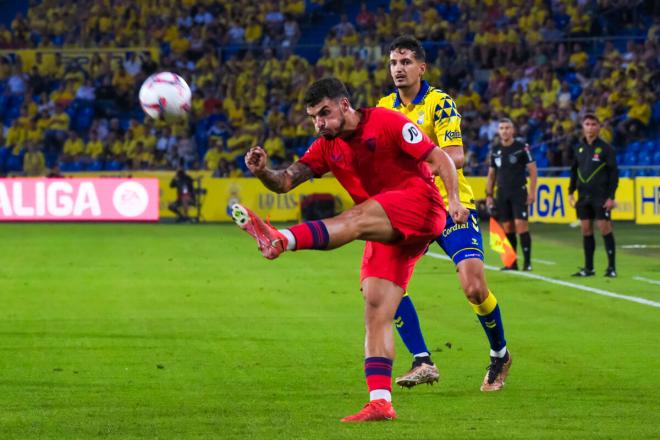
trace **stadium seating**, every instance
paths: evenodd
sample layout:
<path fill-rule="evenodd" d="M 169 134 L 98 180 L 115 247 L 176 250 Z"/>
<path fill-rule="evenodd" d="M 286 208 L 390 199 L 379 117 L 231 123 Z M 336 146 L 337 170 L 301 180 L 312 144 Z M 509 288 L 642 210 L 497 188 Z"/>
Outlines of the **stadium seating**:
<path fill-rule="evenodd" d="M 458 106 L 463 116 L 463 141 L 480 165 L 472 169 L 485 172 L 490 145 L 498 139 L 480 136 L 480 126 L 500 117 L 515 114 L 520 133 L 531 146 L 539 167 L 565 166 L 566 154 L 548 154 L 549 144 L 574 143 L 579 135 L 578 117 L 586 111 L 602 112 L 609 121 L 608 135 L 624 165 L 658 165 L 660 102 L 650 88 L 650 77 L 658 68 L 658 32 L 639 3 L 635 14 L 607 14 L 608 3 L 577 6 L 574 2 L 535 3 L 527 8 L 513 9 L 461 7 L 447 3 L 408 1 L 391 3 L 395 9 L 381 7 L 381 1 L 366 0 L 367 15 L 361 15 L 359 2 L 337 2 L 281 1 L 276 9 L 256 3 L 242 9 L 236 2 L 216 2 L 204 12 L 197 5 L 188 10 L 181 2 L 170 2 L 176 25 L 170 25 L 152 14 L 153 0 L 119 6 L 128 21 L 153 20 L 150 32 L 126 32 L 124 19 L 103 16 L 103 0 L 86 0 L 72 3 L 68 16 L 75 17 L 85 9 L 91 18 L 61 35 L 45 35 L 40 25 L 31 25 L 61 7 L 55 2 L 34 3 L 26 10 L 26 2 L 8 1 L 0 16 L 12 31 L 11 51 L 4 53 L 0 71 L 0 117 L 7 131 L 21 121 L 21 112 L 28 107 L 29 116 L 48 128 L 47 115 L 53 112 L 56 102 L 63 102 L 70 126 L 87 142 L 91 129 L 101 136 L 106 150 L 99 160 L 84 159 L 62 166 L 62 170 L 117 170 L 133 167 L 131 143 L 138 138 L 124 139 L 124 131 L 142 132 L 129 127 L 131 119 L 145 123 L 136 98 L 136 90 L 147 75 L 156 70 L 175 70 L 187 78 L 196 94 L 189 120 L 176 126 L 176 136 L 192 138 L 195 156 L 184 161 L 201 167 L 209 144 L 210 119 L 218 106 L 232 133 L 221 141 L 229 154 L 233 137 L 247 136 L 254 144 L 262 141 L 273 130 L 283 135 L 288 161 L 303 155 L 314 130 L 301 119 L 301 90 L 316 77 L 332 74 L 349 83 L 356 104 L 371 105 L 392 87 L 384 67 L 388 41 L 405 32 L 421 37 L 428 54 L 428 80 L 446 89 L 459 103 L 478 99 L 471 110 Z M 18 49 L 43 49 L 45 58 L 61 47 L 157 47 L 154 65 L 144 53 L 119 52 L 123 58 L 82 58 L 83 63 L 65 59 L 58 68 L 53 58 L 36 65 L 37 73 L 33 75 Z M 629 133 L 618 129 L 635 103 L 646 98 L 652 110 L 641 132 Z M 63 138 L 49 143 L 44 139 L 43 145 L 48 165 L 59 161 Z M 20 155 L 3 153 L 0 171 L 21 173 Z M 119 96 L 119 64 L 132 71 L 127 94 Z M 181 161 L 178 149 L 171 150 L 166 163 L 151 162 L 151 168 L 176 167 Z M 596 38 L 587 41 L 582 49 L 562 37 L 597 37 L 604 26 L 610 39 Z M 84 78 L 90 80 L 97 98 L 93 100 L 78 98 Z M 23 11 L 30 31 L 28 39 L 20 31 L 15 12 Z M 560 85 L 568 85 L 567 110 L 560 109 Z M 590 28 L 578 28 L 581 16 L 599 17 Z M 532 117 L 534 98 L 542 98 L 542 115 Z M 163 135 L 164 124 L 157 123 L 150 127 L 157 139 Z M 546 16 L 560 26 L 551 33 L 543 23 Z M 246 130 L 245 121 L 254 113 L 255 127 Z M 550 9 L 564 4 L 568 18 Z M 119 127 L 109 136 L 112 118 L 118 119 Z M 123 141 L 121 155 L 110 144 Z M 625 93 L 618 91 L 621 81 L 628 81 Z M 629 53 L 627 38 L 638 45 Z M 283 118 L 276 117 L 274 108 L 283 113 Z M 638 72 L 632 80 L 628 75 L 631 70 Z M 297 45 L 303 35 L 306 45 Z M 523 84 L 522 93 L 513 86 Z M 243 169 L 239 159 L 235 169 Z"/>

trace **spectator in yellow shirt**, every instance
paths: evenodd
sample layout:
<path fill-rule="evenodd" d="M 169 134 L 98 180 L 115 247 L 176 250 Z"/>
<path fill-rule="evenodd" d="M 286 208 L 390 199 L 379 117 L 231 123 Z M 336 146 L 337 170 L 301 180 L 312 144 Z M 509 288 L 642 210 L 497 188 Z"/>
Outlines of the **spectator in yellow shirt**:
<path fill-rule="evenodd" d="M 245 29 L 245 33 L 244 37 L 247 44 L 257 44 L 261 39 L 263 35 L 263 26 L 256 17 L 250 17 L 248 21 L 248 25 Z"/>
<path fill-rule="evenodd" d="M 638 99 L 633 101 L 628 110 L 627 114 L 627 118 L 618 125 L 617 130 L 621 135 L 627 138 L 638 138 L 642 136 L 644 130 L 647 128 L 650 121 L 652 111 L 650 103 L 642 93 L 639 93 Z"/>
<path fill-rule="evenodd" d="M 125 108 L 131 100 L 131 94 L 134 84 L 135 79 L 127 73 L 121 64 L 113 77 L 112 81 L 112 85 L 115 89 L 118 96 L 118 100 Z"/>
<path fill-rule="evenodd" d="M 57 105 L 54 113 L 49 119 L 48 130 L 52 131 L 65 132 L 69 129 L 69 125 L 70 119 L 68 114 L 64 112 L 63 106 Z"/>
<path fill-rule="evenodd" d="M 30 142 L 26 142 L 27 150 L 23 158 L 23 172 L 26 177 L 33 177 L 44 176 L 46 171 L 44 154 L 37 148 L 37 146 Z"/>
<path fill-rule="evenodd" d="M 279 130 L 275 129 L 271 129 L 269 135 L 266 139 L 263 146 L 264 150 L 267 152 L 270 159 L 282 163 L 285 159 L 286 155 L 284 143 L 282 139 L 282 135 Z"/>
<path fill-rule="evenodd" d="M 50 100 L 54 102 L 57 105 L 59 105 L 65 108 L 72 102 L 75 96 L 75 91 L 73 88 L 73 83 L 68 81 L 61 85 L 59 89 L 54 91 L 50 96 Z"/>
<path fill-rule="evenodd" d="M 255 138 L 251 135 L 246 133 L 242 130 L 239 129 L 234 131 L 233 135 L 228 139 L 227 144 L 228 148 L 233 152 L 237 154 L 241 153 L 246 152 L 248 148 L 252 146 L 253 139 Z"/>
<path fill-rule="evenodd" d="M 85 151 L 85 147 L 82 140 L 74 130 L 71 130 L 69 133 L 68 139 L 64 142 L 62 160 L 64 162 L 71 162 L 80 160 Z"/>
<path fill-rule="evenodd" d="M 90 137 L 86 145 L 86 153 L 90 159 L 95 160 L 99 160 L 102 158 L 104 151 L 104 146 L 102 141 L 98 137 L 98 133 L 94 130 L 90 132 Z"/>
<path fill-rule="evenodd" d="M 573 47 L 573 52 L 569 58 L 569 66 L 570 66 L 577 70 L 586 67 L 588 59 L 587 53 L 583 50 L 581 45 L 577 42 Z"/>
<path fill-rule="evenodd" d="M 142 131 L 134 137 L 139 140 L 142 141 L 145 151 L 153 152 L 156 145 L 157 139 L 153 133 L 151 127 L 148 125 L 144 125 L 140 131 Z"/>
<path fill-rule="evenodd" d="M 28 123 L 28 127 L 26 133 L 26 140 L 36 145 L 40 145 L 43 141 L 43 131 L 37 125 L 37 121 L 33 119 Z"/>
<path fill-rule="evenodd" d="M 142 141 L 137 141 L 136 146 L 131 157 L 132 169 L 148 169 L 151 167 L 153 160 L 153 154 L 145 149 L 144 145 Z"/>
<path fill-rule="evenodd" d="M 11 127 L 7 130 L 6 139 L 6 147 L 13 147 L 14 154 L 17 154 L 21 150 L 26 139 L 27 131 L 25 127 L 17 120 L 15 120 Z"/>
<path fill-rule="evenodd" d="M 109 147 L 113 159 L 120 162 L 124 162 L 126 159 L 126 153 L 124 149 L 124 140 L 125 134 L 118 134 L 110 133 L 107 139 L 107 143 Z"/>
<path fill-rule="evenodd" d="M 209 170 L 213 170 L 216 168 L 219 161 L 223 157 L 222 145 L 219 140 L 215 140 L 212 145 L 208 150 L 205 155 L 203 161 L 204 169 Z"/>

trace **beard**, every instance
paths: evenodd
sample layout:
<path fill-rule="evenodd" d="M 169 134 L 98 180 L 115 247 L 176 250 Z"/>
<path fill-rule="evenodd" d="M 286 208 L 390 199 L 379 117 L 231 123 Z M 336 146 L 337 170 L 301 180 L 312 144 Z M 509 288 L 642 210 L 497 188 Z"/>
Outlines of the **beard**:
<path fill-rule="evenodd" d="M 345 118 L 342 113 L 340 118 L 340 122 L 338 127 L 337 130 L 336 130 L 331 133 L 326 133 L 322 134 L 323 138 L 326 140 L 332 140 L 336 139 L 340 135 L 344 128 L 345 124 Z"/>

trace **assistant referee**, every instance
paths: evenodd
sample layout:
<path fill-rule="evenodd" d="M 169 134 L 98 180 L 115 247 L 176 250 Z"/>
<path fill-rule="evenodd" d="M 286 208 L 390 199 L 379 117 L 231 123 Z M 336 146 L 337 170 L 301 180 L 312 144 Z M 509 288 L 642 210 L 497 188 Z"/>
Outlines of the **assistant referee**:
<path fill-rule="evenodd" d="M 615 206 L 614 200 L 619 178 L 615 152 L 613 147 L 598 137 L 600 127 L 600 120 L 593 114 L 588 114 L 583 117 L 582 125 L 583 137 L 574 148 L 574 159 L 571 169 L 571 174 L 569 190 L 569 203 L 576 208 L 578 218 L 580 219 L 585 259 L 585 266 L 572 276 L 586 277 L 595 275 L 593 264 L 593 259 L 595 248 L 595 240 L 593 234 L 593 222 L 594 218 L 602 234 L 608 259 L 608 266 L 604 275 L 612 278 L 617 276 L 615 262 L 615 243 L 611 220 L 611 211 Z M 573 194 L 578 189 L 578 199 L 576 204 Z"/>
<path fill-rule="evenodd" d="M 498 131 L 500 142 L 492 148 L 486 187 L 487 205 L 491 209 L 495 207 L 496 216 L 500 222 L 514 251 L 517 247 L 517 234 L 519 235 L 524 258 L 523 270 L 532 271 L 531 258 L 531 239 L 528 223 L 528 206 L 535 202 L 537 174 L 537 168 L 528 145 L 514 138 L 515 130 L 513 122 L 506 117 L 499 120 Z M 501 269 L 505 270 L 518 270 L 518 264 L 517 260 L 509 266 Z M 493 202 L 493 188 L 497 179 L 497 193 Z M 530 180 L 529 191 L 527 189 L 527 172 Z"/>

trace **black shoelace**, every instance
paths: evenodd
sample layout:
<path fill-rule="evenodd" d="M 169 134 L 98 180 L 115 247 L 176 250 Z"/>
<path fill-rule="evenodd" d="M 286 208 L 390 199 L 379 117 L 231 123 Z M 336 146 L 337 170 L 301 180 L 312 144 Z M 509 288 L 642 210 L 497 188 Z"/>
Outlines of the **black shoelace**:
<path fill-rule="evenodd" d="M 412 368 L 414 368 L 423 365 L 421 364 L 425 364 L 432 365 L 433 364 L 431 360 L 430 356 L 423 356 L 425 357 L 420 357 L 414 358 L 413 362 L 412 363 Z"/>
<path fill-rule="evenodd" d="M 503 356 L 505 357 L 499 358 L 495 357 L 491 357 L 491 362 L 487 368 L 488 372 L 488 383 L 491 384 L 493 383 L 502 370 L 503 366 L 506 362 L 508 358 L 508 355 Z"/>

